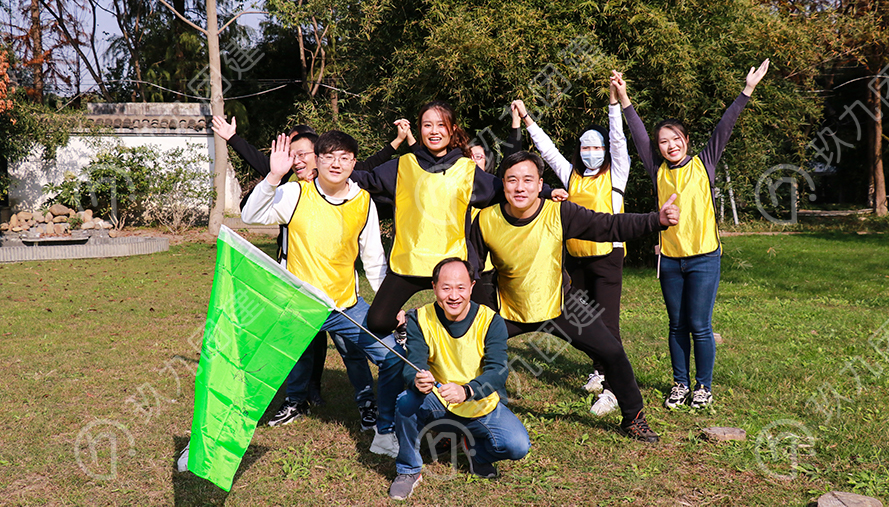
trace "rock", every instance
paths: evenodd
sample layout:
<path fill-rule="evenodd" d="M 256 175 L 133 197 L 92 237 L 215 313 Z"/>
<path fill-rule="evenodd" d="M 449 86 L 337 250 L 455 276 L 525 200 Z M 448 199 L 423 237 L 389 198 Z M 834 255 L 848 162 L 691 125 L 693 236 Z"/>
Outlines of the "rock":
<path fill-rule="evenodd" d="M 38 223 L 47 223 L 43 214 L 38 213 L 33 215 L 33 220 Z"/>
<path fill-rule="evenodd" d="M 28 231 L 30 228 L 30 226 L 26 223 L 21 225 L 21 229 L 24 231 Z"/>
<path fill-rule="evenodd" d="M 84 230 L 88 230 L 95 229 L 96 227 L 95 223 L 92 221 L 86 221 L 79 227 Z"/>
<path fill-rule="evenodd" d="M 724 341 L 721 335 L 722 334 L 714 333 L 714 339 L 716 344 L 720 344 L 720 345 L 724 343 Z"/>
<path fill-rule="evenodd" d="M 68 221 L 68 217 L 64 216 L 57 216 L 53 218 L 53 223 L 59 223 L 66 222 Z"/>
<path fill-rule="evenodd" d="M 746 440 L 746 433 L 743 429 L 727 427 L 712 427 L 708 428 L 704 428 L 703 433 L 706 438 L 713 441 L 729 441 L 733 440 L 742 441 Z"/>
<path fill-rule="evenodd" d="M 48 209 L 50 213 L 55 216 L 68 215 L 71 210 L 67 207 L 61 204 L 55 204 Z"/>
<path fill-rule="evenodd" d="M 16 213 L 10 216 L 9 226 L 12 228 L 18 227 L 19 223 Z"/>
<path fill-rule="evenodd" d="M 77 215 L 76 214 L 75 210 L 71 209 L 70 208 L 68 214 L 69 218 L 72 218 Z"/>
<path fill-rule="evenodd" d="M 37 223 L 35 220 L 31 219 L 27 221 L 27 225 L 30 227 L 32 227 L 36 225 Z"/>
<path fill-rule="evenodd" d="M 47 211 L 44 217 L 46 223 L 52 223 L 53 221 L 53 214 L 48 211 Z"/>
<path fill-rule="evenodd" d="M 30 220 L 33 218 L 33 214 L 31 212 L 23 211 L 17 214 L 19 220 L 23 220 L 24 221 Z"/>
<path fill-rule="evenodd" d="M 62 223 L 53 225 L 55 235 L 62 235 L 66 233 L 68 228 L 68 224 L 66 223 Z"/>
<path fill-rule="evenodd" d="M 102 221 L 99 225 L 100 228 L 103 229 L 108 230 L 113 228 L 113 226 L 112 224 L 108 222 Z"/>
<path fill-rule="evenodd" d="M 883 507 L 882 502 L 873 498 L 857 494 L 842 492 L 830 492 L 821 496 L 817 501 L 817 507 Z"/>
<path fill-rule="evenodd" d="M 115 230 L 110 230 L 108 234 L 110 238 L 116 238 L 119 236 L 119 232 Z"/>
<path fill-rule="evenodd" d="M 22 228 L 20 227 L 13 227 L 11 228 L 12 232 L 22 232 Z"/>
<path fill-rule="evenodd" d="M 8 223 L 2 223 L 4 224 L 0 224 L 0 231 L 6 231 L 10 228 Z"/>
<path fill-rule="evenodd" d="M 85 222 L 93 220 L 93 211 L 90 209 L 86 209 L 86 210 L 82 212 L 82 217 L 84 221 Z"/>

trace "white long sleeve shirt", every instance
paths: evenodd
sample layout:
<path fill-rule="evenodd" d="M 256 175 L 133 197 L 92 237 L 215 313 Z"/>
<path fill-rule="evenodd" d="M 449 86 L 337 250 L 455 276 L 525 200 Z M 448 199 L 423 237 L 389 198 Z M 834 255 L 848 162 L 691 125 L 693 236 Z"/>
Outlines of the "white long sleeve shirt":
<path fill-rule="evenodd" d="M 623 208 L 623 195 L 629 178 L 630 161 L 627 148 L 627 141 L 623 129 L 623 120 L 620 105 L 609 105 L 609 139 L 611 159 L 611 170 L 612 187 L 618 191 L 612 190 L 612 204 L 616 214 Z M 567 189 L 573 166 L 558 150 L 550 138 L 536 122 L 527 128 L 532 141 L 544 160 L 554 171 Z M 597 172 L 586 168 L 583 176 L 594 176 Z M 622 243 L 616 242 L 612 245 L 616 248 L 623 248 Z"/>
<path fill-rule="evenodd" d="M 267 225 L 288 224 L 300 199 L 301 188 L 297 182 L 292 182 L 276 187 L 270 184 L 264 179 L 257 186 L 246 202 L 241 212 L 241 218 L 245 223 Z M 359 255 L 363 264 L 366 276 L 374 292 L 378 290 L 387 273 L 387 262 L 381 241 L 378 214 L 374 202 L 370 200 L 367 221 L 359 236 Z M 348 180 L 349 188 L 347 197 L 340 199 L 327 196 L 315 181 L 315 187 L 325 200 L 335 205 L 354 199 L 362 191 L 354 181 Z M 287 246 L 285 241 L 285 254 Z M 357 270 L 355 274 L 357 280 Z"/>

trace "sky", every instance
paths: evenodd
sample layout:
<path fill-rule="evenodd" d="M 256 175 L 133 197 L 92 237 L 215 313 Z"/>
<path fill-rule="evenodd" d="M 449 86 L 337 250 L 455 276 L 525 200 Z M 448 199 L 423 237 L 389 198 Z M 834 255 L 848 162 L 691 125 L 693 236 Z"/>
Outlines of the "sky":
<path fill-rule="evenodd" d="M 105 54 L 109 45 L 108 39 L 121 34 L 115 18 L 111 13 L 98 8 L 96 36 L 95 44 L 103 74 L 109 63 L 109 59 L 105 58 Z M 259 30 L 260 23 L 269 18 L 265 15 L 259 14 L 245 14 L 237 19 L 236 24 Z M 11 19 L 15 20 L 20 14 L 16 11 L 13 4 L 17 4 L 20 0 L 3 0 L 2 20 L 0 24 L 7 25 Z M 82 92 L 95 87 L 95 81 L 84 68 L 82 75 L 80 90 Z M 249 6 L 253 2 L 241 0 L 242 10 L 246 11 L 260 10 Z M 73 85 L 70 90 L 59 90 L 63 96 L 74 95 Z M 108 0 L 99 0 L 102 5 L 108 6 Z M 69 76 L 74 74 L 73 63 L 70 67 Z M 0 32 L 7 31 L 4 25 Z M 158 2 L 158 8 L 165 8 Z"/>

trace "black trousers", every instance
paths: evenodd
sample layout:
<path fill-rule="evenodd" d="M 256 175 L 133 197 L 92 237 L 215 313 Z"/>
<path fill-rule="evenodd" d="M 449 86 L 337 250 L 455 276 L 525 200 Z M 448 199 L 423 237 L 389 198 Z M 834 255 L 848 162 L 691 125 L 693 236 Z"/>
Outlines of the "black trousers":
<path fill-rule="evenodd" d="M 594 318 L 593 306 L 582 307 L 579 301 L 583 299 L 582 293 L 572 287 L 566 295 L 566 305 L 561 315 L 548 321 L 535 323 L 521 323 L 505 320 L 509 337 L 532 332 L 547 333 L 566 341 L 572 346 L 585 354 L 592 360 L 600 359 L 605 377 L 611 380 L 612 390 L 619 404 L 623 418 L 631 420 L 644 408 L 643 400 L 632 367 L 620 341 L 608 329 L 600 318 Z M 550 350 L 553 348 L 543 345 L 539 350 Z M 554 361 L 555 357 L 544 357 L 544 360 Z"/>
<path fill-rule="evenodd" d="M 397 327 L 397 314 L 411 297 L 418 292 L 432 289 L 432 277 L 419 277 L 405 276 L 389 271 L 382 283 L 368 311 L 367 322 L 368 329 L 377 334 L 382 335 L 391 333 Z M 477 282 L 471 299 L 480 304 L 491 306 L 485 291 L 479 287 L 481 282 Z"/>
<path fill-rule="evenodd" d="M 571 278 L 571 286 L 579 290 L 586 292 L 588 301 L 597 303 L 602 311 L 600 318 L 605 326 L 618 341 L 622 341 L 620 334 L 620 303 L 622 291 L 622 274 L 624 258 L 624 248 L 616 248 L 609 254 L 604 256 L 580 258 L 570 257 L 566 258 L 566 268 Z M 594 360 L 594 369 L 604 373 L 602 362 Z M 605 388 L 613 391 L 606 374 Z"/>

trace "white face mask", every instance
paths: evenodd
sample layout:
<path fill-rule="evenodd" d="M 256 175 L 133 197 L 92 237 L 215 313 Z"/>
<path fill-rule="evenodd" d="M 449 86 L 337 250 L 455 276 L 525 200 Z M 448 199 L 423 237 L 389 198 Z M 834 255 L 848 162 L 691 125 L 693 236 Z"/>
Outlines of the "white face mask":
<path fill-rule="evenodd" d="M 603 151 L 591 151 L 581 152 L 581 159 L 586 168 L 591 170 L 598 171 L 604 161 L 605 155 L 604 149 Z"/>

